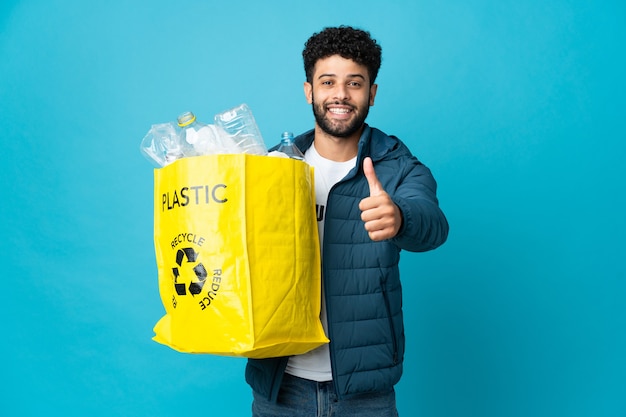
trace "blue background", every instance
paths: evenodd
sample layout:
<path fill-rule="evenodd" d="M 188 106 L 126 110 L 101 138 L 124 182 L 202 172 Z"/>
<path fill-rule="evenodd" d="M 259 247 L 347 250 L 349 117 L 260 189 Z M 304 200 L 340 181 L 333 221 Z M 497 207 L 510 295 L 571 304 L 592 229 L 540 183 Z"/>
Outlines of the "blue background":
<path fill-rule="evenodd" d="M 7 417 L 49 414 L 69 416 L 119 416 L 249 415 L 251 396 L 243 377 L 244 359 L 182 354 L 151 341 L 153 326 L 164 312 L 158 294 L 152 236 L 152 167 L 139 153 L 138 144 L 151 125 L 172 120 L 189 109 L 208 122 L 214 114 L 244 102 L 251 106 L 267 144 L 276 143 L 282 130 L 303 131 L 314 125 L 310 108 L 303 97 L 301 51 L 307 37 L 327 25 L 350 24 L 369 29 L 384 47 L 378 94 L 368 122 L 403 139 L 437 177 L 441 204 L 452 226 L 448 243 L 432 253 L 403 255 L 407 349 L 405 374 L 397 389 L 401 416 L 479 417 L 566 416 L 626 416 L 625 197 L 626 4 L 619 1 L 373 1 L 163 1 L 1 0 L 0 11 L 1 238 L 0 255 L 3 276 L 0 414 Z"/>

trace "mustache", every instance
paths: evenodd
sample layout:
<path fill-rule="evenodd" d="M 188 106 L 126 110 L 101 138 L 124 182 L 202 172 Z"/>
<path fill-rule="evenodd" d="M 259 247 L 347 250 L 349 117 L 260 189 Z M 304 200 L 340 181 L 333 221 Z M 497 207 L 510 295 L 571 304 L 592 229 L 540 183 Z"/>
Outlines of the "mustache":
<path fill-rule="evenodd" d="M 328 106 L 333 105 L 339 105 L 348 107 L 352 109 L 356 109 L 356 106 L 344 100 L 334 100 L 330 102 L 328 102 L 323 104 L 324 108 L 328 108 Z"/>
<path fill-rule="evenodd" d="M 311 98 L 311 104 L 314 106 L 319 105 L 317 106 L 322 106 L 326 108 L 330 105 L 341 105 L 350 107 L 352 109 L 356 109 L 356 106 L 353 105 L 346 100 L 343 100 L 335 99 L 332 101 L 324 103 L 318 103 L 315 99 L 315 97 L 312 93 Z"/>

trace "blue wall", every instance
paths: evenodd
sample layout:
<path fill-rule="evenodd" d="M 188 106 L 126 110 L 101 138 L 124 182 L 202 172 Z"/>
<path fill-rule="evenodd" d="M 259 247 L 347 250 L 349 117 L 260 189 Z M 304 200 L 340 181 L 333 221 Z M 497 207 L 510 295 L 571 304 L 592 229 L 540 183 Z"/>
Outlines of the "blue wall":
<path fill-rule="evenodd" d="M 152 169 L 137 148 L 151 124 L 173 120 L 181 111 L 192 110 L 206 122 L 216 113 L 246 101 L 252 109 L 268 144 L 274 144 L 283 130 L 302 131 L 311 127 L 314 119 L 302 93 L 303 74 L 300 53 L 307 36 L 327 25 L 350 24 L 367 28 L 382 43 L 384 55 L 376 104 L 368 122 L 405 140 L 438 178 L 440 201 L 452 224 L 449 242 L 431 254 L 403 254 L 407 342 L 406 373 L 397 388 L 401 415 L 443 417 L 626 416 L 626 358 L 625 189 L 626 5 L 618 1 L 351 1 L 338 2 L 148 1 L 1 0 L 0 7 L 0 123 L 2 140 L 0 261 L 3 271 L 3 311 L 1 415 L 9 417 L 50 414 L 69 416 L 108 416 L 249 415 L 251 395 L 243 379 L 244 359 L 182 354 L 151 341 L 153 324 L 164 314 L 158 293 L 152 238 Z"/>

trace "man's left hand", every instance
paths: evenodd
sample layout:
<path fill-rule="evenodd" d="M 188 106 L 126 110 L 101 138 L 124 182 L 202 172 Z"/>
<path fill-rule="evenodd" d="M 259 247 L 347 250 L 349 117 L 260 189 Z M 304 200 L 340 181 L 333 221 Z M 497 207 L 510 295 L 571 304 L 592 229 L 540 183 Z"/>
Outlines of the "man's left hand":
<path fill-rule="evenodd" d="M 366 157 L 363 162 L 363 169 L 370 188 L 370 196 L 361 200 L 358 208 L 362 211 L 361 218 L 365 223 L 365 227 L 371 240 L 376 241 L 380 241 L 392 238 L 398 233 L 402 222 L 402 216 L 400 210 L 383 188 L 376 175 L 371 157 Z"/>

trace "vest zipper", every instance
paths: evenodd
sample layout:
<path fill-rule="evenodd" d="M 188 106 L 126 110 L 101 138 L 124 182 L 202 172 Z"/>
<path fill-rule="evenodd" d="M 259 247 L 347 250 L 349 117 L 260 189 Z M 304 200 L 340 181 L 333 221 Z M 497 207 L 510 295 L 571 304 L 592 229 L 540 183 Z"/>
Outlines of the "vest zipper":
<path fill-rule="evenodd" d="M 333 349 L 332 325 L 330 319 L 331 315 L 329 311 L 330 305 L 328 301 L 328 293 L 324 288 L 324 295 L 326 307 L 328 336 L 330 340 L 329 348 L 329 352 L 334 389 L 336 395 L 339 400 L 343 399 L 343 395 L 340 391 L 338 382 L 336 378 L 337 372 Z M 357 158 L 355 166 L 345 177 L 337 182 L 329 189 L 326 207 L 325 218 L 324 222 L 328 219 L 328 215 L 331 204 L 331 198 L 333 191 L 338 185 L 355 177 L 359 171 L 359 167 L 362 162 L 363 156 L 359 157 L 362 153 L 361 147 L 363 146 L 360 142 L 357 154 Z M 326 238 L 321 246 L 321 256 L 323 260 L 326 244 Z M 322 283 L 325 279 L 324 264 L 322 261 Z M 393 357 L 397 357 L 396 353 Z"/>

